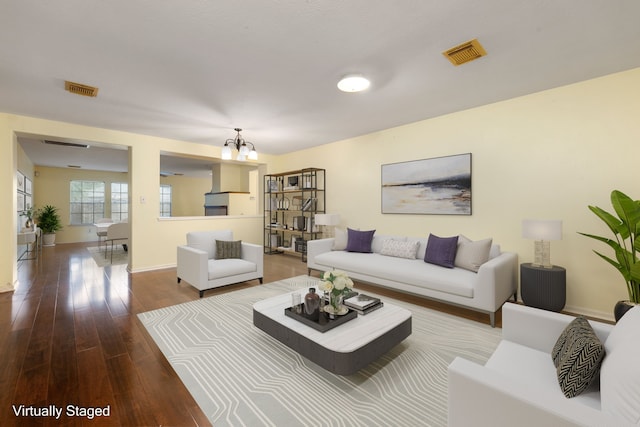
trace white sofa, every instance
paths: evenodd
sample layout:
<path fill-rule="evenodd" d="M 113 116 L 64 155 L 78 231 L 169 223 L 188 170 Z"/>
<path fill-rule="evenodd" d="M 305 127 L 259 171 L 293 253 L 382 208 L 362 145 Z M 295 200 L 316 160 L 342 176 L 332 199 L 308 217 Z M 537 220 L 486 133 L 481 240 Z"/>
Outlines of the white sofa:
<path fill-rule="evenodd" d="M 551 352 L 559 336 L 575 317 L 516 304 L 506 303 L 502 312 L 503 335 L 502 341 L 484 366 L 457 357 L 448 368 L 448 400 L 449 426 L 520 426 L 616 426 L 637 425 L 640 421 L 640 369 L 638 362 L 640 358 L 640 306 L 626 313 L 616 326 L 600 322 L 589 321 L 599 340 L 604 344 L 605 354 L 597 381 L 576 397 L 566 398 L 560 388 Z"/>
<path fill-rule="evenodd" d="M 515 253 L 501 252 L 499 245 L 492 245 L 488 261 L 481 265 L 477 272 L 457 267 L 447 268 L 423 262 L 428 239 L 374 234 L 372 245 L 372 253 L 362 253 L 333 250 L 334 238 L 311 240 L 307 242 L 307 264 L 310 275 L 312 270 L 326 271 L 336 269 L 346 271 L 351 278 L 365 282 L 475 310 L 489 314 L 491 325 L 495 327 L 495 314 L 509 297 L 516 298 L 517 288 L 517 257 Z M 380 254 L 385 239 L 419 241 L 416 259 L 409 259 Z"/>
<path fill-rule="evenodd" d="M 200 297 L 204 295 L 204 291 L 218 287 L 256 279 L 263 283 L 263 246 L 241 242 L 241 258 L 216 259 L 216 240 L 227 241 L 233 241 L 233 234 L 231 230 L 216 230 L 214 231 L 187 232 L 187 244 L 177 248 L 177 280 L 179 284 L 183 280 L 199 290 Z"/>

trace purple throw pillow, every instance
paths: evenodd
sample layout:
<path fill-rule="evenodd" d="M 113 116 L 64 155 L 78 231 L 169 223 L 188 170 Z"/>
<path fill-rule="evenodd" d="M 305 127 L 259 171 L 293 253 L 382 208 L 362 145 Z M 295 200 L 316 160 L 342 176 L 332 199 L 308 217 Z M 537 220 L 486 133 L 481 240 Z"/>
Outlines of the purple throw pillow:
<path fill-rule="evenodd" d="M 348 237 L 347 242 L 346 251 L 351 252 L 372 253 L 372 241 L 374 236 L 375 230 L 365 231 L 351 230 L 353 229 L 347 228 Z"/>
<path fill-rule="evenodd" d="M 428 240 L 427 246 L 424 259 L 425 262 L 449 268 L 453 268 L 457 249 L 458 236 L 443 238 L 430 234 Z"/>

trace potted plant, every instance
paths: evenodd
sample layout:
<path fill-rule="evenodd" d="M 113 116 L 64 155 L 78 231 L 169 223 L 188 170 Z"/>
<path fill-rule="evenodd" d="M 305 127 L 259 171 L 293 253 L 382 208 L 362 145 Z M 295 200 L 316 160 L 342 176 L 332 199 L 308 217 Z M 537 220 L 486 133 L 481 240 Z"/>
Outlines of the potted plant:
<path fill-rule="evenodd" d="M 19 215 L 27 217 L 27 219 L 25 223 L 25 227 L 26 229 L 33 230 L 33 218 L 36 214 L 35 208 L 31 206 Z"/>
<path fill-rule="evenodd" d="M 55 207 L 50 205 L 46 205 L 38 211 L 36 217 L 37 224 L 43 233 L 43 246 L 51 246 L 55 245 L 55 232 L 62 229 L 61 219 L 58 213 L 58 209 Z"/>
<path fill-rule="evenodd" d="M 596 206 L 589 206 L 590 210 L 600 218 L 609 228 L 613 234 L 615 239 L 584 233 L 579 234 L 601 241 L 613 249 L 615 254 L 615 259 L 596 251 L 595 253 L 614 267 L 621 273 L 625 280 L 629 297 L 629 301 L 621 301 L 617 303 L 614 312 L 617 321 L 632 306 L 640 303 L 640 263 L 638 256 L 640 249 L 640 242 L 637 238 L 640 234 L 640 201 L 632 199 L 621 191 L 615 190 L 611 194 L 611 202 L 616 214 L 616 216 Z"/>

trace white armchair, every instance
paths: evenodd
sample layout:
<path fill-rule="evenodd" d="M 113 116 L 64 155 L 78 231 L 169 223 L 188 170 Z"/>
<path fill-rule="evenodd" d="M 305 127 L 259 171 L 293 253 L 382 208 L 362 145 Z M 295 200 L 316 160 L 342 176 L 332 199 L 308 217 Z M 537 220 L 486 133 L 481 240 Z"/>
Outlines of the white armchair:
<path fill-rule="evenodd" d="M 242 242 L 240 258 L 216 259 L 216 240 L 225 241 L 233 241 L 233 234 L 231 230 L 218 230 L 214 231 L 187 232 L 187 245 L 177 247 L 177 280 L 179 284 L 183 280 L 199 290 L 200 297 L 204 295 L 204 291 L 226 285 L 257 279 L 263 284 L 263 246 Z"/>
<path fill-rule="evenodd" d="M 625 315 L 616 326 L 594 321 L 589 321 L 595 333 L 604 346 L 606 353 L 602 362 L 598 384 L 592 384 L 581 394 L 572 398 L 566 398 L 559 386 L 551 352 L 557 339 L 574 317 L 515 304 L 508 303 L 503 306 L 503 339 L 484 366 L 457 357 L 448 368 L 448 382 L 449 426 L 601 426 L 624 426 L 640 424 L 640 369 L 637 362 L 640 356 L 640 308 L 636 307 Z"/>

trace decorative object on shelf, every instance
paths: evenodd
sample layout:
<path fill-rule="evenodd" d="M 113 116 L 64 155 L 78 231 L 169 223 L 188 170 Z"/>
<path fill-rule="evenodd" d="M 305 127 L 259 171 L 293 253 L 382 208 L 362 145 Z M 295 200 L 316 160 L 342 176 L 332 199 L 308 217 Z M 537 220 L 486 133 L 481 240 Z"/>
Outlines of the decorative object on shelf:
<path fill-rule="evenodd" d="M 58 208 L 51 205 L 46 205 L 36 213 L 36 219 L 37 223 L 43 234 L 43 246 L 55 246 L 55 233 L 62 228 L 62 224 L 61 219 L 58 213 Z"/>
<path fill-rule="evenodd" d="M 525 219 L 522 223 L 522 238 L 535 240 L 534 249 L 534 259 L 533 266 L 537 267 L 552 268 L 550 260 L 550 240 L 562 240 L 562 220 L 537 220 Z"/>
<path fill-rule="evenodd" d="M 317 321 L 319 317 L 320 297 L 316 292 L 315 288 L 311 287 L 308 292 L 305 296 L 304 301 L 304 312 L 306 317 L 312 320 Z"/>
<path fill-rule="evenodd" d="M 382 165 L 381 175 L 382 179 L 381 197 L 383 214 L 428 214 L 471 215 L 471 153 Z"/>
<path fill-rule="evenodd" d="M 231 146 L 234 146 L 238 152 L 236 160 L 240 161 L 251 160 L 258 160 L 258 155 L 253 143 L 244 140 L 240 133 L 243 130 L 240 128 L 236 128 L 234 129 L 237 133 L 236 137 L 231 139 L 227 139 L 222 149 L 221 156 L 223 160 L 228 160 L 232 159 L 232 153 Z M 247 146 L 251 144 L 251 149 Z"/>
<path fill-rule="evenodd" d="M 640 243 L 636 240 L 640 234 L 640 201 L 631 199 L 630 197 L 618 190 L 613 190 L 610 197 L 616 216 L 596 206 L 587 207 L 606 224 L 614 235 L 615 240 L 605 237 L 584 233 L 578 234 L 603 242 L 613 249 L 615 253 L 615 260 L 594 250 L 596 254 L 606 261 L 622 274 L 626 283 L 630 305 L 622 301 L 614 311 L 617 321 L 626 311 L 624 306 L 634 305 L 640 303 L 640 261 L 638 257 L 640 253 Z"/>
<path fill-rule="evenodd" d="M 329 303 L 324 310 L 330 314 L 342 315 L 348 313 L 348 308 L 343 305 L 343 299 L 345 295 L 352 292 L 353 286 L 353 282 L 344 271 L 337 270 L 325 272 L 319 285 L 319 289 L 329 294 Z"/>
<path fill-rule="evenodd" d="M 323 232 L 324 237 L 334 237 L 335 226 L 339 225 L 340 221 L 340 215 L 333 213 L 327 213 L 323 214 L 316 214 L 314 218 L 315 218 L 315 225 L 322 226 Z"/>

